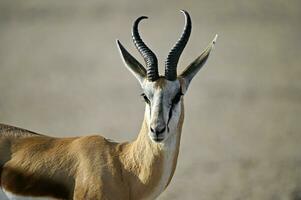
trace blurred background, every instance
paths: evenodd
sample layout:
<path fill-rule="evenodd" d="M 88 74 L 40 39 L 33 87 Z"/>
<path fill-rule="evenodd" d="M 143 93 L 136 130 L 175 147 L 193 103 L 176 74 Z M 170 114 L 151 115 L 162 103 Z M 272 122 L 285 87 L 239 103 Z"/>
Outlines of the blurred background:
<path fill-rule="evenodd" d="M 106 137 L 117 141 L 134 140 L 139 130 L 144 111 L 144 104 L 139 96 L 141 92 L 139 84 L 123 65 L 115 43 L 116 38 L 120 39 L 130 52 L 143 62 L 131 41 L 131 27 L 134 20 L 143 14 L 150 18 L 142 22 L 140 28 L 142 37 L 157 55 L 160 62 L 160 71 L 163 72 L 164 61 L 170 49 L 178 39 L 183 29 L 184 18 L 178 9 L 185 9 L 190 12 L 193 24 L 193 31 L 189 42 L 181 57 L 178 71 L 182 70 L 199 55 L 217 33 L 219 37 L 215 48 L 208 62 L 193 81 L 185 98 L 186 114 L 177 169 L 169 188 L 157 199 L 164 200 L 178 199 L 223 200 L 301 200 L 301 65 L 301 42 L 300 38 L 301 0 L 239 0 L 219 1 L 215 0 L 173 1 L 151 1 L 127 0 L 117 1 L 87 0 L 83 1 L 51 0 L 0 0 L 0 122 L 59 137 L 100 133 Z"/>

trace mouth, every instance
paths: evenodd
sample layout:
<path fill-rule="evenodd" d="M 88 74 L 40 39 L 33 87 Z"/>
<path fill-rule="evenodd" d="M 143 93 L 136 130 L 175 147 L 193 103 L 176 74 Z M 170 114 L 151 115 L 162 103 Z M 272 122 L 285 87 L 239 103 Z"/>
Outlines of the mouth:
<path fill-rule="evenodd" d="M 164 137 L 159 135 L 160 136 L 152 136 L 152 140 L 159 143 L 160 141 L 161 143 L 164 139 Z"/>

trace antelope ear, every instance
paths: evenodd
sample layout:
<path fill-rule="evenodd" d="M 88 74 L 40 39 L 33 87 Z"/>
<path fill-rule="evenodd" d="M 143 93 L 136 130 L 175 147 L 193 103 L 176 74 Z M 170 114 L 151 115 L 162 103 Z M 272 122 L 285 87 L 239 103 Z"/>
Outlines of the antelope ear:
<path fill-rule="evenodd" d="M 121 56 L 125 65 L 137 79 L 142 86 L 142 84 L 146 76 L 146 69 L 128 52 L 120 42 L 121 41 L 117 40 L 117 45 Z"/>
<path fill-rule="evenodd" d="M 181 77 L 184 79 L 185 83 L 185 85 L 186 89 L 187 89 L 190 83 L 193 78 L 206 62 L 210 54 L 210 53 L 214 46 L 216 42 L 217 38 L 218 35 L 216 35 L 213 40 L 209 45 L 202 53 L 199 57 L 192 62 L 182 73 L 180 76 Z"/>

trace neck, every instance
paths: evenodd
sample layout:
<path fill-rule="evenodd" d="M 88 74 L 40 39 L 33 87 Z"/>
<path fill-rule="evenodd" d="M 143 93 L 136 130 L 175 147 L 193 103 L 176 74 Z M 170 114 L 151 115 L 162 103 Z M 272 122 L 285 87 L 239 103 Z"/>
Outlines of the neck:
<path fill-rule="evenodd" d="M 176 167 L 179 150 L 181 133 L 184 116 L 184 108 L 182 103 L 182 110 L 176 131 L 174 133 L 170 133 L 169 137 L 162 143 L 156 143 L 152 141 L 148 135 L 148 128 L 146 120 L 144 119 L 140 132 L 136 140 L 130 143 L 124 144 L 121 159 L 124 169 L 124 174 L 129 182 L 128 181 L 130 192 L 130 199 L 154 199 L 168 186 L 174 173 Z"/>

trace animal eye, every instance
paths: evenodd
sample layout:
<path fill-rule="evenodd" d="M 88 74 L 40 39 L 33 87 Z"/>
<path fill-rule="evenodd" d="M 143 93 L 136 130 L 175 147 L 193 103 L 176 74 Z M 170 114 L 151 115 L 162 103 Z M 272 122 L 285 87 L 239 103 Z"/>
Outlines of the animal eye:
<path fill-rule="evenodd" d="M 172 103 L 173 105 L 177 104 L 180 100 L 182 95 L 184 95 L 180 92 L 178 93 L 177 94 L 172 101 Z"/>
<path fill-rule="evenodd" d="M 150 104 L 150 101 L 146 95 L 147 94 L 142 93 L 141 95 L 144 101 L 148 104 Z"/>

